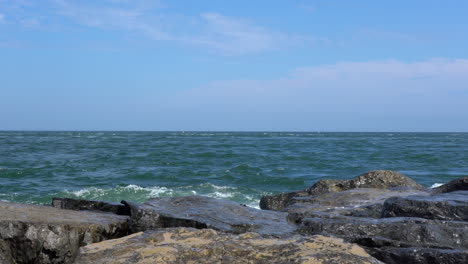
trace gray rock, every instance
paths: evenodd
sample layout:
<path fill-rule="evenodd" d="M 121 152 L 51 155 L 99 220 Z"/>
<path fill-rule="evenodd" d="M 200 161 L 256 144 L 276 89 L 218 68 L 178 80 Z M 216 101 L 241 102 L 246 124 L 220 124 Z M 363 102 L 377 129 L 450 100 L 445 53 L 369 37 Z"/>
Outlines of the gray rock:
<path fill-rule="evenodd" d="M 127 216 L 120 216 L 112 214 L 92 212 L 84 212 L 58 209 L 53 207 L 0 202 L 0 241 L 4 241 L 0 245 L 8 254 L 5 258 L 14 259 L 15 263 L 71 263 L 77 254 L 79 247 L 104 240 L 113 238 L 117 238 L 128 234 Z"/>
<path fill-rule="evenodd" d="M 450 182 L 436 188 L 435 188 L 432 190 L 434 194 L 443 193 L 454 192 L 452 191 L 467 190 L 468 192 L 468 177 L 463 177 L 450 181 Z"/>
<path fill-rule="evenodd" d="M 415 190 L 395 190 L 368 188 L 357 188 L 344 191 L 304 197 L 294 197 L 291 201 L 291 205 L 283 210 L 289 212 L 289 218 L 298 223 L 302 218 L 311 217 L 325 217 L 325 213 L 332 216 L 337 215 L 352 216 L 361 217 L 380 218 L 382 213 L 383 204 L 389 197 L 398 197 L 418 194 L 422 197 L 430 195 L 429 193 Z"/>
<path fill-rule="evenodd" d="M 385 239 L 388 241 L 398 241 L 394 246 L 416 247 L 435 248 L 458 249 L 464 249 L 468 248 L 468 222 L 430 220 L 419 218 L 408 218 L 400 217 L 377 219 L 337 216 L 334 218 L 304 218 L 299 232 L 311 235 L 319 234 L 324 235 L 330 235 L 342 238 L 348 241 L 356 242 L 362 245 L 370 246 L 366 244 L 362 244 L 362 242 L 376 237 Z"/>
<path fill-rule="evenodd" d="M 51 205 L 56 208 L 72 210 L 88 210 L 95 211 L 108 212 L 113 213 L 119 215 L 130 215 L 130 211 L 129 208 L 122 204 L 103 201 L 86 200 L 69 198 L 65 198 L 53 197 Z"/>
<path fill-rule="evenodd" d="M 438 249 L 434 248 L 381 248 L 377 249 L 367 249 L 373 256 L 388 264 L 400 264 L 404 263 L 421 264 L 433 264 L 437 263 L 444 264 L 453 264 L 468 263 L 468 251 L 464 250 Z"/>
<path fill-rule="evenodd" d="M 303 197 L 319 195 L 344 191 L 357 188 L 375 188 L 379 189 L 402 188 L 417 190 L 424 190 L 425 188 L 417 183 L 413 180 L 398 172 L 383 170 L 376 170 L 365 173 L 349 180 L 320 180 L 308 189 L 302 191 L 287 193 L 271 196 L 265 196 L 260 199 L 260 208 L 268 210 L 283 210 L 295 202 L 294 199 L 298 197 Z"/>
<path fill-rule="evenodd" d="M 468 221 L 468 191 L 456 191 L 454 192 L 432 195 L 426 195 L 422 196 L 420 195 L 404 197 L 394 197 L 385 201 L 382 212 L 382 217 L 417 217 L 431 219 L 461 221 Z"/>
<path fill-rule="evenodd" d="M 187 197 L 159 198 L 152 199 L 143 204 L 122 201 L 130 207 L 131 211 L 130 225 L 132 232 L 144 231 L 154 229 L 172 227 L 191 227 L 200 229 L 206 228 L 235 233 L 255 232 L 261 234 L 282 235 L 289 234 L 295 230 L 296 226 L 288 222 L 286 213 L 260 210 L 241 205 L 235 202 L 199 196 L 185 196 Z"/>

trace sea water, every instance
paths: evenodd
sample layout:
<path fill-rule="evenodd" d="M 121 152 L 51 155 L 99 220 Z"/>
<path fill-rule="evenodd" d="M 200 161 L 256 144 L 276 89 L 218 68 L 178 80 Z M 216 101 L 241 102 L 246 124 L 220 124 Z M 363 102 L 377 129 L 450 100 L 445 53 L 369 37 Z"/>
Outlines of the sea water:
<path fill-rule="evenodd" d="M 394 170 L 405 174 L 426 187 L 434 186 L 468 174 L 468 133 L 375 133 L 261 132 L 28 132 L 0 131 L 0 200 L 36 204 L 50 204 L 52 197 L 65 197 L 114 201 L 126 200 L 141 202 L 153 197 L 166 197 L 190 195 L 199 195 L 232 200 L 257 208 L 260 196 L 305 189 L 320 179 L 348 179 L 368 171 L 378 169 Z"/>

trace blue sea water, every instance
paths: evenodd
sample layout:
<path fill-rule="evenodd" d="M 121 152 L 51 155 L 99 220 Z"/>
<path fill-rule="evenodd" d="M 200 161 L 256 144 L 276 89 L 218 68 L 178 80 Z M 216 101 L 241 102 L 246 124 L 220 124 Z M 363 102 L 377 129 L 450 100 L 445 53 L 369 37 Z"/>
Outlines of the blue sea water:
<path fill-rule="evenodd" d="M 348 179 L 368 171 L 378 169 L 396 170 L 429 187 L 436 183 L 444 183 L 456 178 L 468 175 L 468 133 L 335 133 L 251 132 L 28 132 L 0 131 L 0 200 L 28 203 L 48 204 L 54 196 L 115 201 L 126 200 L 142 202 L 151 197 L 161 197 L 190 195 L 194 194 L 229 199 L 257 208 L 260 196 L 304 189 L 320 179 Z"/>

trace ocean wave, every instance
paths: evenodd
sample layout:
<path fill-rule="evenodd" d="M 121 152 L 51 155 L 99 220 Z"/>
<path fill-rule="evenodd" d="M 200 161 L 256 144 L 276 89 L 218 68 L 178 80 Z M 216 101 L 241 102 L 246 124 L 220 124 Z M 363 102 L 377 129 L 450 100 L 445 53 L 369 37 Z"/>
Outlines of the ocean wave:
<path fill-rule="evenodd" d="M 111 188 L 106 188 L 90 187 L 77 190 L 65 190 L 59 193 L 58 196 L 80 199 L 99 200 L 103 200 L 117 202 L 124 200 L 139 202 L 143 202 L 151 198 L 164 197 L 173 197 L 193 195 L 198 195 L 221 199 L 231 200 L 255 208 L 259 208 L 259 198 L 255 195 L 249 194 L 237 187 L 229 186 L 220 186 L 209 183 L 202 183 L 204 184 L 176 187 L 170 188 L 162 186 L 143 187 L 138 185 L 132 184 L 124 186 L 118 186 Z"/>
<path fill-rule="evenodd" d="M 431 189 L 439 187 L 443 185 L 443 183 L 435 183 L 430 187 Z"/>

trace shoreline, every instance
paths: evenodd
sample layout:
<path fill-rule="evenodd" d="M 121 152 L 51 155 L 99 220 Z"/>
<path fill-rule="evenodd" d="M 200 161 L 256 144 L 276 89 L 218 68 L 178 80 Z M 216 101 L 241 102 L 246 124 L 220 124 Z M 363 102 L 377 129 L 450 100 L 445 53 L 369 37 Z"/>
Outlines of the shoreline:
<path fill-rule="evenodd" d="M 45 206 L 0 202 L 0 259 L 5 263 L 116 263 L 125 259 L 126 263 L 141 263 L 152 260 L 162 263 L 178 263 L 182 260 L 202 261 L 222 258 L 218 241 L 226 241 L 235 252 L 245 250 L 244 254 L 239 255 L 223 252 L 227 256 L 257 263 L 265 256 L 273 256 L 269 263 L 280 263 L 279 259 L 301 263 L 326 263 L 332 259 L 338 259 L 339 263 L 403 263 L 427 263 L 431 259 L 438 259 L 438 263 L 461 263 L 468 258 L 468 177 L 457 179 L 431 190 L 427 189 L 400 173 L 389 171 L 372 171 L 347 180 L 321 180 L 305 190 L 262 197 L 259 210 L 230 201 L 199 196 L 191 196 L 151 199 L 144 203 L 125 201 L 118 203 L 60 198 L 55 198 L 50 206 Z M 263 247 L 266 242 L 281 246 L 268 250 Z M 333 247 L 343 248 L 341 253 L 333 251 Z M 155 249 L 148 254 L 149 247 Z M 300 252 L 294 256 L 289 252 Z M 127 247 L 133 249 L 121 251 Z M 200 255 L 201 251 L 209 253 Z"/>

